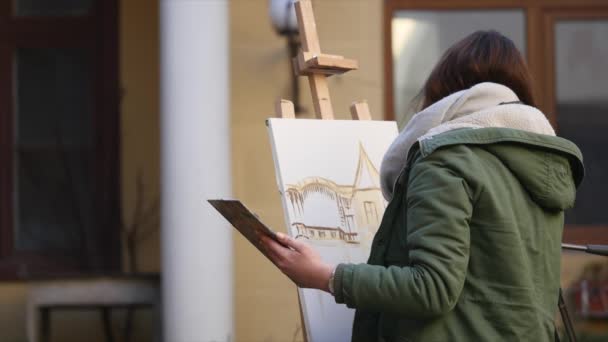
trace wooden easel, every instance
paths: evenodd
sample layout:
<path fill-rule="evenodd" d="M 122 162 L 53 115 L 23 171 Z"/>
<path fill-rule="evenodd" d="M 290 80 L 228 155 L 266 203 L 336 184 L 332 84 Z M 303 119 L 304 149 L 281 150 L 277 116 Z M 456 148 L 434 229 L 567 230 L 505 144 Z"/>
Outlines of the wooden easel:
<path fill-rule="evenodd" d="M 351 59 L 347 59 L 342 56 L 325 54 L 321 50 L 311 0 L 300 0 L 295 2 L 295 7 L 298 23 L 300 40 L 302 44 L 302 48 L 293 62 L 295 74 L 299 76 L 308 76 L 316 118 L 326 120 L 334 120 L 334 115 L 328 85 L 327 78 L 333 75 L 344 73 L 358 68 L 358 61 Z M 353 120 L 372 120 L 367 100 L 353 102 L 350 107 L 351 116 Z M 282 99 L 277 101 L 275 109 L 277 118 L 295 119 L 295 113 L 294 104 L 288 100 Z M 304 342 L 309 340 L 306 331 L 300 297 L 298 296 Z"/>
<path fill-rule="evenodd" d="M 332 120 L 334 117 L 328 85 L 327 78 L 333 75 L 344 73 L 358 68 L 358 61 L 351 59 L 347 59 L 342 56 L 325 54 L 321 50 L 311 0 L 300 0 L 294 3 L 298 22 L 300 39 L 302 47 L 294 61 L 294 71 L 296 75 L 308 77 L 314 106 L 317 119 Z M 355 101 L 350 107 L 351 116 L 355 120 L 371 120 L 371 115 L 367 101 Z M 277 102 L 275 110 L 278 118 L 295 118 L 295 111 L 293 102 L 282 99 Z"/>

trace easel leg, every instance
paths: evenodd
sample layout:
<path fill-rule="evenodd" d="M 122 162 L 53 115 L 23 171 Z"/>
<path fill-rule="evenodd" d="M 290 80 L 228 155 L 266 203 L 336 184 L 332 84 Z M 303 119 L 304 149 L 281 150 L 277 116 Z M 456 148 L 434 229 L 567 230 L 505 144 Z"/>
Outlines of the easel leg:
<path fill-rule="evenodd" d="M 295 108 L 294 104 L 290 101 L 282 99 L 278 100 L 275 104 L 275 111 L 277 118 L 295 119 Z"/>
<path fill-rule="evenodd" d="M 318 119 L 330 120 L 334 120 L 334 115 L 329 93 L 326 76 L 319 74 L 313 74 L 308 76 L 311 90 L 311 93 L 313 97 L 313 103 L 315 107 L 315 112 Z"/>
<path fill-rule="evenodd" d="M 128 307 L 126 310 L 125 326 L 124 327 L 123 334 L 123 338 L 124 342 L 130 342 L 131 340 L 132 333 L 133 327 L 133 322 L 135 314 L 135 307 Z"/>
<path fill-rule="evenodd" d="M 566 333 L 570 342 L 577 342 L 577 338 L 576 336 L 574 327 L 569 315 L 565 302 L 562 289 L 560 287 L 559 294 L 559 298 L 558 305 L 559 309 Z"/>
<path fill-rule="evenodd" d="M 298 303 L 300 314 L 301 322 L 301 326 L 302 334 L 304 342 L 308 342 L 309 341 L 305 324 L 304 315 L 302 308 L 301 300 L 299 290 L 298 292 Z"/>
<path fill-rule="evenodd" d="M 107 342 L 114 342 L 111 323 L 111 309 L 106 307 L 102 307 L 101 309 L 102 317 L 102 321 L 104 329 L 105 337 Z"/>
<path fill-rule="evenodd" d="M 50 340 L 51 335 L 50 308 L 44 308 L 44 307 L 40 309 L 41 320 L 41 324 L 40 341 L 45 342 L 49 342 Z M 37 342 L 39 341 L 34 341 Z"/>
<path fill-rule="evenodd" d="M 367 101 L 363 100 L 364 101 L 356 101 L 352 103 L 350 109 L 351 115 L 353 120 L 372 120 L 372 119 Z"/>

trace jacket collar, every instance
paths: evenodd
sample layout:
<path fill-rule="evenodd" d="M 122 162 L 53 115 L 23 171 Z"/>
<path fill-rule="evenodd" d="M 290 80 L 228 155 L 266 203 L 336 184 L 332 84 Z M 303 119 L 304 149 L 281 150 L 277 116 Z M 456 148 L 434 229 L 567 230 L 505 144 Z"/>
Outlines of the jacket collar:
<path fill-rule="evenodd" d="M 440 100 L 413 116 L 408 124 L 391 145 L 385 154 L 380 169 L 380 178 L 382 191 L 385 199 L 390 200 L 397 179 L 406 164 L 407 156 L 410 149 L 415 143 L 452 130 L 467 128 L 504 127 L 519 129 L 542 134 L 555 135 L 554 131 L 544 115 L 535 108 L 521 104 L 513 104 L 519 100 L 514 92 L 504 85 L 486 82 L 452 94 Z"/>
<path fill-rule="evenodd" d="M 462 144 L 475 145 L 484 145 L 502 143 L 515 143 L 543 149 L 566 155 L 570 161 L 573 171 L 576 184 L 579 184 L 584 176 L 583 156 L 579 148 L 572 142 L 566 139 L 560 137 L 543 134 L 539 134 L 517 129 L 493 127 L 476 129 L 468 128 L 458 129 L 432 136 L 428 138 L 419 140 L 418 146 L 422 158 L 426 157 L 438 149 L 449 146 Z"/>

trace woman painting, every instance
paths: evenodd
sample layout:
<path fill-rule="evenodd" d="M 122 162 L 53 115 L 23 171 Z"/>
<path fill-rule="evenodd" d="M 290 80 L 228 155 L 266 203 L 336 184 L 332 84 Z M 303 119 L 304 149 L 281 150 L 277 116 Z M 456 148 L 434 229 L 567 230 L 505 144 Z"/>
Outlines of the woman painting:
<path fill-rule="evenodd" d="M 572 142 L 558 137 L 544 115 L 535 107 L 528 70 L 522 57 L 512 41 L 495 31 L 478 31 L 449 48 L 432 72 L 422 90 L 422 110 L 413 117 L 386 153 L 381 168 L 381 182 L 384 194 L 389 203 L 375 237 L 367 264 L 328 265 L 306 244 L 281 234 L 280 238 L 287 248 L 269 239 L 263 240 L 267 252 L 275 264 L 300 287 L 321 289 L 333 294 L 336 301 L 356 309 L 352 341 L 550 341 L 554 339 L 554 317 L 557 306 L 560 275 L 560 249 L 565 209 L 573 207 L 576 188 L 583 178 L 582 155 Z"/>

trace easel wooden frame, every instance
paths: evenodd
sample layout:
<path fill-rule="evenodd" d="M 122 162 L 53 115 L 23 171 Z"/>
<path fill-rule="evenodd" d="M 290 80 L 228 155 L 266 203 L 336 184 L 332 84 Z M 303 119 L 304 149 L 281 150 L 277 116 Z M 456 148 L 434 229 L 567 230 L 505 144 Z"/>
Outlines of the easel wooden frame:
<path fill-rule="evenodd" d="M 324 120 L 334 120 L 334 114 L 327 81 L 327 77 L 337 74 L 341 74 L 358 68 L 358 62 L 341 56 L 324 54 L 321 51 L 312 4 L 310 0 L 300 0 L 295 2 L 295 6 L 299 29 L 300 40 L 302 44 L 302 49 L 294 61 L 294 71 L 296 75 L 308 77 L 316 118 Z M 351 116 L 353 120 L 372 120 L 367 100 L 353 102 L 350 107 Z M 275 105 L 276 116 L 285 119 L 295 119 L 295 109 L 292 102 L 281 98 Z M 304 340 L 309 341 L 305 324 L 300 293 L 298 291 L 298 301 Z"/>
<path fill-rule="evenodd" d="M 327 77 L 337 74 L 341 74 L 358 68 L 357 60 L 347 59 L 342 56 L 325 54 L 321 51 L 312 4 L 310 0 L 300 0 L 295 3 L 295 7 L 299 26 L 300 40 L 302 44 L 302 49 L 294 61 L 296 75 L 308 77 L 316 116 L 319 119 L 330 120 L 335 119 L 327 81 Z M 351 115 L 354 120 L 372 120 L 367 101 L 355 101 L 350 107 Z M 284 118 L 295 118 L 295 111 L 292 101 L 281 99 L 277 103 L 275 108 L 277 117 Z"/>

